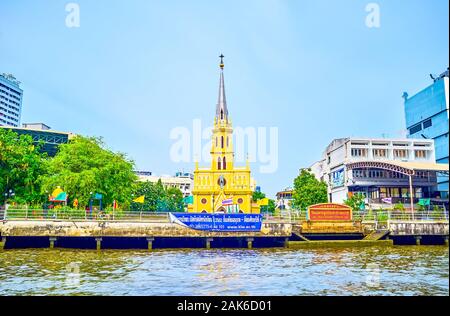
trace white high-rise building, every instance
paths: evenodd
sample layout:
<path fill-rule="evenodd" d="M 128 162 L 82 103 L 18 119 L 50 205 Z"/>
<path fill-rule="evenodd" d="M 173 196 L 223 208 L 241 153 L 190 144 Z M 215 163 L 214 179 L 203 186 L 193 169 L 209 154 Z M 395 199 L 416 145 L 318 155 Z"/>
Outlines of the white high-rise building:
<path fill-rule="evenodd" d="M 9 126 L 18 127 L 20 126 L 22 103 L 23 90 L 20 87 L 20 83 L 13 75 L 4 73 L 0 75 L 0 126 Z"/>

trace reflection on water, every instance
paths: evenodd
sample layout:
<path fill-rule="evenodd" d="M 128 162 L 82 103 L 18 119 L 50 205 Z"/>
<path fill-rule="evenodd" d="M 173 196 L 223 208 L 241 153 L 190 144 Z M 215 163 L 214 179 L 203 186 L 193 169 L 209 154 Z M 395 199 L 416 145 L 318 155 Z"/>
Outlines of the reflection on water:
<path fill-rule="evenodd" d="M 449 295 L 449 249 L 441 246 L 433 247 L 400 246 L 395 247 L 347 248 L 330 248 L 295 250 L 278 249 L 264 250 L 167 250 L 149 252 L 143 251 L 102 251 L 55 249 L 6 250 L 0 252 L 0 295 Z"/>

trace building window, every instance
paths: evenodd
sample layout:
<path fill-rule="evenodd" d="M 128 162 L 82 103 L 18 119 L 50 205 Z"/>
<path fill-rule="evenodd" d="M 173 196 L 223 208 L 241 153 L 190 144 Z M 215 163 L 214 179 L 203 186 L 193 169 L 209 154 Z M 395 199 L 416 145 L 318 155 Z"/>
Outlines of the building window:
<path fill-rule="evenodd" d="M 225 119 L 224 118 L 224 114 L 222 109 L 221 111 L 221 120 Z"/>
<path fill-rule="evenodd" d="M 397 158 L 407 158 L 407 150 L 401 149 L 395 149 L 394 152 L 394 157 Z"/>
<path fill-rule="evenodd" d="M 243 203 L 243 199 L 241 198 L 240 198 L 237 200 L 238 204 L 242 204 Z"/>
<path fill-rule="evenodd" d="M 227 147 L 229 147 L 229 137 L 227 135 Z"/>
<path fill-rule="evenodd" d="M 201 201 L 202 204 L 206 204 L 207 203 L 207 199 L 206 198 L 202 198 Z"/>
<path fill-rule="evenodd" d="M 218 157 L 218 170 L 221 170 L 221 159 L 222 158 Z"/>
<path fill-rule="evenodd" d="M 366 149 L 352 148 L 351 151 L 351 155 L 354 157 L 366 157 L 367 155 L 367 151 Z"/>
<path fill-rule="evenodd" d="M 221 136 L 221 147 L 223 150 L 224 146 L 224 138 L 225 137 Z"/>
<path fill-rule="evenodd" d="M 418 124 L 410 128 L 410 135 L 412 135 L 422 130 L 422 125 L 420 124 Z"/>
<path fill-rule="evenodd" d="M 386 158 L 387 154 L 387 153 L 386 149 L 374 149 L 373 152 L 373 156 L 376 158 Z"/>
<path fill-rule="evenodd" d="M 391 197 L 400 197 L 400 192 L 399 188 L 391 188 Z"/>
<path fill-rule="evenodd" d="M 433 120 L 429 119 L 423 122 L 423 129 L 425 129 L 432 126 L 432 121 Z"/>
<path fill-rule="evenodd" d="M 226 158 L 227 157 L 223 157 L 223 170 L 226 170 L 227 167 Z"/>
<path fill-rule="evenodd" d="M 424 150 L 416 150 L 415 153 L 415 158 L 418 159 L 422 159 L 426 158 L 426 151 Z"/>

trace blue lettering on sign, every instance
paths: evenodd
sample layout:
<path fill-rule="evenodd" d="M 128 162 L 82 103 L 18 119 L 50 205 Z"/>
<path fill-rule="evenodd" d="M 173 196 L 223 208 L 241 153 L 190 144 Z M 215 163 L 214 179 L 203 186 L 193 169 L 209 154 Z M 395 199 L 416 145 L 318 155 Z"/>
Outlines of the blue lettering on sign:
<path fill-rule="evenodd" d="M 210 214 L 188 213 L 171 213 L 171 221 L 188 227 L 196 230 L 233 232 L 248 231 L 260 231 L 262 224 L 262 214 Z"/>

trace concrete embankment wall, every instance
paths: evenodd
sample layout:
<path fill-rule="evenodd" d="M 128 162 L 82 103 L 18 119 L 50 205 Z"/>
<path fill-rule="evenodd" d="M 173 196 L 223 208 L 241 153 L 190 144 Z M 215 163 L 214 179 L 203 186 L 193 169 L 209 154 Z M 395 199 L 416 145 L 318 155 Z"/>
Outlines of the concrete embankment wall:
<path fill-rule="evenodd" d="M 418 221 L 390 221 L 389 224 L 390 235 L 393 236 L 448 236 L 449 234 L 449 222 L 440 222 L 432 221 L 434 222 Z"/>
<path fill-rule="evenodd" d="M 210 232 L 191 229 L 174 223 L 136 222 L 127 222 L 71 221 L 7 221 L 0 224 L 0 236 L 43 237 L 100 237 L 104 236 L 119 237 L 287 237 L 291 236 L 292 230 L 292 225 L 285 223 L 263 223 L 262 228 L 260 232 Z"/>
<path fill-rule="evenodd" d="M 181 248 L 249 248 L 284 247 L 289 237 L 292 233 L 292 225 L 281 223 L 263 223 L 261 232 L 210 232 L 191 229 L 174 223 L 126 222 L 109 222 L 87 221 L 76 222 L 70 221 L 8 221 L 0 223 L 0 249 L 35 248 L 52 248 L 57 247 L 66 248 L 89 249 L 148 249 Z"/>

